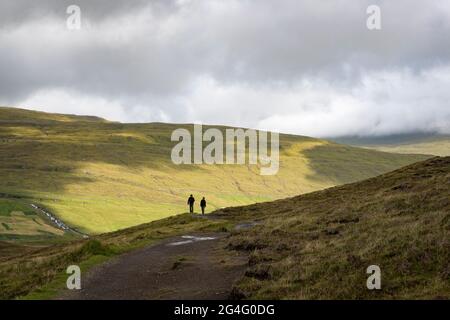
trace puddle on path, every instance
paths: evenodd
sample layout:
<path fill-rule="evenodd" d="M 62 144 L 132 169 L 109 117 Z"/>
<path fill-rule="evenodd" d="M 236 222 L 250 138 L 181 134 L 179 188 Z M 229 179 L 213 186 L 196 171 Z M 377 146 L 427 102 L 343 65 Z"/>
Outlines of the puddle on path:
<path fill-rule="evenodd" d="M 185 235 L 180 238 L 187 239 L 187 240 L 180 241 L 174 242 L 167 244 L 169 246 L 174 246 L 183 245 L 199 241 L 214 240 L 218 238 L 214 237 L 201 237 Z"/>

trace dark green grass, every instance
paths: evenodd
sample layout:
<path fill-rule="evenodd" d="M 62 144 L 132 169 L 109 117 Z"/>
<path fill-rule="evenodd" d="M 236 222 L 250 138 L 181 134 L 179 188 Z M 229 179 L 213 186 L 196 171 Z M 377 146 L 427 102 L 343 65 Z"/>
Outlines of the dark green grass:
<path fill-rule="evenodd" d="M 35 215 L 36 213 L 31 207 L 24 204 L 16 200 L 4 199 L 0 198 L 0 216 L 10 216 L 11 212 L 18 211 L 18 212 L 22 212 L 26 215 Z"/>

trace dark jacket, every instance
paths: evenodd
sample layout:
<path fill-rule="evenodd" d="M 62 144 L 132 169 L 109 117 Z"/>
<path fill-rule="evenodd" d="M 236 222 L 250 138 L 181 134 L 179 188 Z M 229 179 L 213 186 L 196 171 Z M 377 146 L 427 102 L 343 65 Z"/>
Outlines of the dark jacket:
<path fill-rule="evenodd" d="M 194 204 L 195 200 L 196 199 L 192 196 L 191 195 L 188 199 L 187 204 L 192 205 Z"/>
<path fill-rule="evenodd" d="M 200 203 L 201 208 L 202 207 L 206 207 L 206 200 L 204 199 L 202 199 Z"/>

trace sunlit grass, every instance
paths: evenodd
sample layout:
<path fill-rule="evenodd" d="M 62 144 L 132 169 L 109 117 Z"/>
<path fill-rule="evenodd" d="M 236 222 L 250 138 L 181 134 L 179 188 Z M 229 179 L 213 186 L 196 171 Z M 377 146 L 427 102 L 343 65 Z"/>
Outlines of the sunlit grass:
<path fill-rule="evenodd" d="M 425 158 L 425 156 L 398 155 L 348 147 L 306 137 L 287 135 L 280 135 L 280 170 L 276 176 L 261 176 L 257 165 L 174 165 L 170 158 L 171 150 L 175 143 L 170 141 L 171 132 L 180 126 L 192 130 L 192 126 L 156 123 L 146 124 L 125 124 L 109 122 L 93 117 L 82 117 L 52 114 L 9 108 L 0 108 L 0 193 L 23 197 L 23 201 L 43 205 L 68 224 L 82 231 L 94 234 L 111 231 L 159 219 L 185 211 L 187 197 L 192 193 L 198 199 L 196 211 L 201 197 L 205 196 L 208 202 L 207 212 L 224 207 L 242 205 L 283 198 L 373 176 Z"/>

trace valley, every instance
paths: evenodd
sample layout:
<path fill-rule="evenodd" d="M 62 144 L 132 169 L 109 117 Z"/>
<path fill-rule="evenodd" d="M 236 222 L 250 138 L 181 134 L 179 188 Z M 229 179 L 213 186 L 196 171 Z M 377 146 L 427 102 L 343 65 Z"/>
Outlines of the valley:
<path fill-rule="evenodd" d="M 447 299 L 450 295 L 448 264 L 450 257 L 450 157 L 435 158 L 416 163 L 391 172 L 361 181 L 276 201 L 219 209 L 205 216 L 188 214 L 182 214 L 87 239 L 61 243 L 39 249 L 22 246 L 0 258 L 0 298 L 43 299 L 68 297 L 65 287 L 67 265 L 78 264 L 94 284 L 104 283 L 92 287 L 97 297 L 109 295 L 108 285 L 121 286 L 121 279 L 130 279 L 131 283 L 139 284 L 144 278 L 152 280 L 152 273 L 145 275 L 139 270 L 150 268 L 168 278 L 182 276 L 178 282 L 165 282 L 167 287 L 152 287 L 152 281 L 129 292 L 134 298 L 142 299 L 147 296 L 171 298 L 171 289 L 180 288 L 189 282 L 189 274 L 212 262 L 219 270 L 224 266 L 236 266 L 236 273 L 230 274 L 234 286 L 225 288 L 225 295 L 234 299 Z M 366 285 L 366 268 L 371 265 L 379 266 L 382 273 L 382 290 L 367 290 Z M 185 242 L 186 236 L 209 237 L 212 241 Z M 158 264 L 146 262 L 148 258 L 145 252 L 159 255 Z M 102 275 L 103 268 L 108 268 L 106 274 L 114 278 L 119 274 L 118 282 L 108 282 Z M 182 291 L 180 298 L 195 297 L 195 291 Z M 196 283 L 208 284 L 208 288 L 215 288 L 216 282 L 203 282 L 201 277 Z M 172 246 L 165 244 L 184 240 L 182 245 Z M 132 265 L 127 264 L 129 254 L 134 259 Z M 148 291 L 145 295 L 139 295 L 141 287 Z M 206 260 L 199 259 L 205 253 Z"/>
<path fill-rule="evenodd" d="M 184 128 L 192 133 L 193 126 L 188 124 L 166 124 L 160 123 L 138 124 L 126 124 L 108 121 L 95 117 L 52 114 L 15 108 L 0 108 L 0 193 L 9 196 L 3 199 L 29 206 L 33 203 L 50 212 L 66 224 L 82 233 L 95 234 L 114 231 L 178 214 L 186 210 L 185 203 L 189 194 L 206 197 L 208 201 L 207 212 L 230 206 L 242 205 L 278 199 L 318 190 L 333 186 L 365 179 L 431 157 L 423 155 L 406 155 L 381 152 L 343 145 L 323 140 L 300 136 L 280 134 L 279 172 L 272 176 L 260 176 L 260 164 L 242 165 L 174 164 L 170 157 L 172 149 L 177 143 L 170 140 L 173 130 Z M 223 131 L 227 127 L 216 127 Z M 205 131 L 212 126 L 204 126 Z"/>

